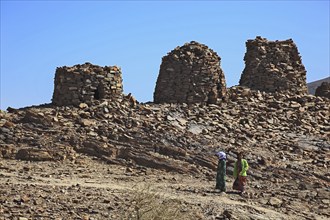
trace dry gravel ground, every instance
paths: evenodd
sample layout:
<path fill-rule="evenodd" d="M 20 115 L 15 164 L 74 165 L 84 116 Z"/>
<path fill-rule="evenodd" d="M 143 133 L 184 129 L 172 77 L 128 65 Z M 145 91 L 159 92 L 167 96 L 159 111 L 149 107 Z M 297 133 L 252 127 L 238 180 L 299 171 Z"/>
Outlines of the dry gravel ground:
<path fill-rule="evenodd" d="M 182 217 L 189 219 L 227 219 L 265 219 L 326 219 L 328 217 L 306 212 L 296 213 L 282 210 L 261 202 L 260 198 L 253 199 L 253 183 L 250 183 L 249 194 L 243 197 L 230 191 L 226 194 L 220 194 L 214 190 L 214 179 L 210 177 L 195 177 L 184 174 L 170 173 L 143 167 L 130 168 L 114 165 L 109 165 L 89 157 L 81 156 L 74 161 L 52 162 L 31 162 L 15 160 L 2 160 L 0 164 L 0 182 L 1 186 L 0 209 L 0 219 L 17 219 L 21 220 L 34 219 L 138 219 L 134 215 L 137 204 L 137 195 L 144 193 L 158 196 L 152 203 L 156 206 L 163 206 L 165 201 L 172 201 L 176 203 Z M 229 189 L 233 178 L 228 177 L 228 187 Z"/>
<path fill-rule="evenodd" d="M 110 100 L 95 101 L 91 106 L 83 102 L 77 107 L 45 105 L 15 109 L 9 108 L 7 113 L 0 111 L 0 204 L 0 220 L 61 219 L 130 219 L 134 220 L 167 219 L 330 219 L 330 99 L 308 95 L 302 96 L 283 94 L 267 94 L 241 87 L 230 88 L 229 99 L 215 105 L 158 104 L 148 103 L 135 104 L 125 97 L 122 101 L 114 102 Z M 230 191 L 236 152 L 243 150 L 250 166 L 248 195 L 243 197 Z M 227 153 L 228 194 L 223 195 L 214 190 L 217 159 L 213 154 L 220 149 Z"/>

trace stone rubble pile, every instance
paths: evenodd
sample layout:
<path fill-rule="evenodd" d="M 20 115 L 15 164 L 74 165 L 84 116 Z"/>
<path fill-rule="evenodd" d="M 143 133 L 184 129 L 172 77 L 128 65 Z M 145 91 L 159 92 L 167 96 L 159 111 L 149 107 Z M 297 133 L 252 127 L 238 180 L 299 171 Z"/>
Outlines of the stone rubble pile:
<path fill-rule="evenodd" d="M 110 163 L 131 167 L 143 167 L 203 177 L 213 181 L 217 162 L 214 152 L 220 149 L 228 152 L 227 175 L 232 175 L 236 151 L 244 150 L 250 165 L 249 175 L 251 196 L 256 202 L 270 207 L 306 217 L 315 212 L 323 216 L 330 216 L 329 193 L 326 189 L 330 183 L 330 177 L 327 171 L 330 164 L 330 99 L 308 95 L 292 95 L 280 93 L 267 93 L 239 86 L 228 89 L 228 99 L 218 104 L 192 104 L 178 103 L 156 104 L 152 103 L 144 104 L 138 103 L 133 106 L 131 97 L 125 96 L 120 101 L 96 100 L 92 104 L 80 103 L 77 107 L 46 105 L 21 109 L 11 109 L 0 114 L 0 158 L 32 161 L 75 161 L 78 156 L 82 154 Z M 298 204 L 308 204 L 309 208 L 296 206 Z M 303 215 L 302 210 L 310 210 Z"/>
<path fill-rule="evenodd" d="M 316 96 L 326 97 L 326 98 L 330 99 L 330 83 L 328 82 L 323 82 L 320 86 L 316 88 L 315 93 Z"/>
<path fill-rule="evenodd" d="M 307 94 L 306 71 L 296 46 L 292 39 L 281 41 L 269 41 L 265 38 L 258 37 L 254 40 L 248 40 L 246 43 L 247 50 L 244 58 L 245 64 L 245 68 L 243 71 L 239 84 L 241 86 L 246 86 L 252 89 L 268 92 L 280 92 L 298 94 Z"/>
<path fill-rule="evenodd" d="M 191 42 L 176 48 L 167 55 L 163 57 L 154 93 L 154 103 L 215 103 L 226 95 L 226 88 L 225 77 L 220 65 L 220 57 L 211 49 L 204 45 L 194 41 Z"/>
<path fill-rule="evenodd" d="M 121 69 L 116 66 L 108 66 L 102 67 L 88 63 L 77 65 L 70 67 L 60 67 L 56 69 L 55 78 L 55 84 L 52 102 L 55 105 L 61 106 L 66 105 L 72 105 L 76 106 L 83 102 L 89 104 L 93 103 L 93 100 L 108 99 L 116 99 L 121 98 L 123 90 L 122 77 Z"/>
<path fill-rule="evenodd" d="M 125 97 L 120 102 L 108 101 L 96 101 L 91 105 L 82 102 L 78 107 L 61 106 L 63 107 L 44 106 L 19 110 L 11 109 L 9 113 L 1 113 L 0 134 L 0 143 L 3 148 L 2 157 L 22 159 L 24 155 L 31 159 L 39 150 L 43 158 L 47 158 L 46 152 L 52 160 L 60 160 L 64 158 L 73 158 L 76 152 L 89 154 L 114 163 L 125 160 L 132 160 L 138 164 L 153 167 L 160 167 L 177 170 L 182 169 L 176 163 L 194 164 L 207 168 L 214 169 L 216 162 L 203 155 L 207 152 L 211 154 L 219 146 L 233 147 L 237 149 L 259 147 L 266 149 L 289 147 L 296 148 L 297 144 L 289 136 L 290 132 L 300 136 L 314 136 L 320 139 L 329 141 L 330 135 L 330 109 L 329 99 L 310 95 L 298 96 L 292 96 L 279 93 L 270 94 L 241 87 L 233 87 L 228 90 L 229 100 L 221 103 L 221 105 L 185 104 L 136 104 L 133 108 L 131 100 Z M 33 152 L 22 154 L 17 151 L 27 148 L 34 148 Z M 184 172 L 199 172 L 194 168 L 190 168 Z M 160 159 L 164 156 L 172 159 Z"/>

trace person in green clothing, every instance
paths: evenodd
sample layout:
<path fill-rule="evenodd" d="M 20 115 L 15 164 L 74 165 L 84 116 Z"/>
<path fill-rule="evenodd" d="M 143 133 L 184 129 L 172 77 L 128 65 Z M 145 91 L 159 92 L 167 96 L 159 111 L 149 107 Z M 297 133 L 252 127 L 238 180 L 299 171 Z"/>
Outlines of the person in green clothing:
<path fill-rule="evenodd" d="M 233 185 L 233 189 L 236 190 L 240 191 L 241 195 L 242 194 L 245 192 L 245 188 L 247 183 L 247 171 L 249 167 L 249 166 L 246 160 L 244 159 L 243 158 L 243 153 L 241 152 L 240 151 L 237 155 L 237 160 L 234 165 L 234 170 L 233 174 L 235 178 L 234 184 Z"/>
<path fill-rule="evenodd" d="M 226 154 L 223 152 L 221 151 L 216 153 L 216 157 L 217 155 L 219 160 L 218 163 L 216 179 L 216 186 L 215 188 L 220 190 L 220 192 L 226 192 L 226 158 Z"/>

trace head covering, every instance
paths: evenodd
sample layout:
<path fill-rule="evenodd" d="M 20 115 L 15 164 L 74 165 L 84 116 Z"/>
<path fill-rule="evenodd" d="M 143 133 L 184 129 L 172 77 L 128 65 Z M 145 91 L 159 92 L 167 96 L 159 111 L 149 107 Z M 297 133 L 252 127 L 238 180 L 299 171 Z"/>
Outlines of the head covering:
<path fill-rule="evenodd" d="M 225 153 L 221 151 L 219 152 L 218 152 L 215 154 L 219 157 L 220 161 L 222 159 L 226 159 L 226 153 Z"/>

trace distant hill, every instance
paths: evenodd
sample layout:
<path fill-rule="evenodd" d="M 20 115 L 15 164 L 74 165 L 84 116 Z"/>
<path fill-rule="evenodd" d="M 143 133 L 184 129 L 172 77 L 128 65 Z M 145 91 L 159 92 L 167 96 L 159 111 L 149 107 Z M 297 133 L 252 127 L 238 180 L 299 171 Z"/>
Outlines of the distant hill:
<path fill-rule="evenodd" d="M 313 94 L 314 96 L 316 88 L 322 84 L 322 82 L 330 82 L 330 77 L 328 77 L 326 78 L 312 82 L 308 83 L 307 84 L 309 94 Z"/>

